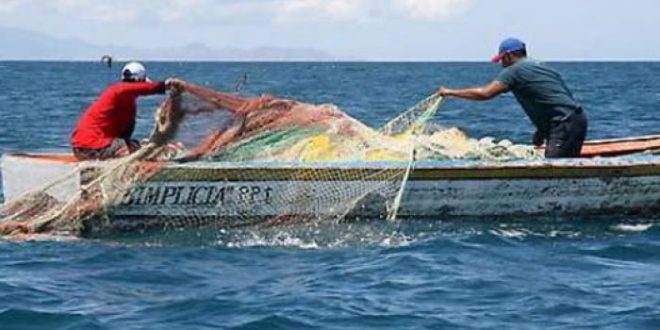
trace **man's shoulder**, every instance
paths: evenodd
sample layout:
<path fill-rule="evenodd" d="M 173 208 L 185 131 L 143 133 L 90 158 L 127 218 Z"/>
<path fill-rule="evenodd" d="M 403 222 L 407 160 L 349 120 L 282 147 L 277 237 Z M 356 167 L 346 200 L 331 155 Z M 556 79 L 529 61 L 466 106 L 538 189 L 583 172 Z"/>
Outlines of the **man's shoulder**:
<path fill-rule="evenodd" d="M 121 83 L 115 83 L 105 88 L 99 95 L 99 99 L 103 99 L 106 100 L 108 99 L 116 96 L 121 88 L 120 86 L 117 86 Z"/>
<path fill-rule="evenodd" d="M 115 94 L 120 95 L 131 95 L 137 92 L 146 90 L 150 90 L 158 87 L 162 84 L 159 82 L 118 82 L 111 86 L 108 90 Z"/>
<path fill-rule="evenodd" d="M 519 61 L 509 66 L 504 68 L 503 68 L 497 76 L 495 80 L 503 83 L 511 87 L 517 83 L 521 70 L 524 70 L 522 61 Z"/>
<path fill-rule="evenodd" d="M 540 61 L 533 59 L 529 58 L 525 58 L 505 68 L 500 72 L 496 78 L 496 80 L 505 84 L 512 88 L 522 83 L 530 78 L 530 74 L 532 75 L 540 70 L 538 69 L 543 66 Z"/>
<path fill-rule="evenodd" d="M 116 93 L 120 92 L 128 87 L 128 83 L 124 82 L 117 82 L 108 87 L 105 91 L 105 92 Z"/>

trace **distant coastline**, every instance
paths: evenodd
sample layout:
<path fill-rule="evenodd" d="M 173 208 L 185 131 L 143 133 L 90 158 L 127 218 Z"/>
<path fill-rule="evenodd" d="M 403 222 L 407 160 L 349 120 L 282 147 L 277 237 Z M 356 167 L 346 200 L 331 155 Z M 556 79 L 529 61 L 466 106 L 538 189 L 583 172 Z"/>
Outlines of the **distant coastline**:
<path fill-rule="evenodd" d="M 201 43 L 191 43 L 187 45 L 144 49 L 132 47 L 95 45 L 81 40 L 57 38 L 46 34 L 19 29 L 0 26 L 0 44 L 5 45 L 0 52 L 0 62 L 98 62 L 103 55 L 111 55 L 118 63 L 135 59 L 152 62 L 226 62 L 239 63 L 243 62 L 286 63 L 304 62 L 371 63 L 482 63 L 488 61 L 488 53 L 483 59 L 475 58 L 469 59 L 413 58 L 364 58 L 338 55 L 312 48 L 305 48 L 270 46 L 250 48 L 214 48 Z M 593 62 L 613 63 L 626 62 L 660 62 L 659 58 L 540 58 L 548 62 L 570 63 Z"/>
<path fill-rule="evenodd" d="M 237 61 L 325 61 L 352 60 L 349 58 L 341 58 L 325 52 L 311 48 L 305 48 L 270 46 L 250 48 L 213 48 L 201 43 L 191 43 L 181 46 L 154 48 L 137 48 L 133 47 L 96 45 L 81 40 L 57 38 L 46 34 L 28 31 L 14 28 L 0 27 L 0 44 L 5 45 L 0 52 L 0 60 L 5 61 L 95 61 L 105 55 L 110 55 L 118 61 L 124 61 L 135 59 L 154 61 L 198 61 L 202 62 Z"/>

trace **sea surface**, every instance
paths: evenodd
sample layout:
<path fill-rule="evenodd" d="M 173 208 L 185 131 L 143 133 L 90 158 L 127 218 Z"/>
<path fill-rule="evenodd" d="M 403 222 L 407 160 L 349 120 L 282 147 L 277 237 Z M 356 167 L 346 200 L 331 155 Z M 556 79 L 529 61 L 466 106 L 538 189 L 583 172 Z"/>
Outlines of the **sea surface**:
<path fill-rule="evenodd" d="M 660 329 L 660 216 L 544 217 L 528 218 L 443 218 L 390 223 L 379 221 L 319 225 L 281 229 L 206 230 L 75 241 L 0 242 L 0 329 L 511 329 Z M 275 94 L 314 103 L 333 103 L 355 117 L 377 127 L 442 86 L 459 87 L 488 83 L 500 69 L 488 63 L 146 63 L 153 79 L 177 77 L 224 91 L 232 91 L 247 77 L 242 95 Z M 117 76 L 118 66 L 110 69 L 99 63 L 57 62 L 0 62 L 0 154 L 16 151 L 67 151 L 69 134 L 83 110 Z M 586 110 L 591 122 L 590 139 L 660 134 L 660 63 L 554 63 Z M 453 99 L 445 103 L 433 121 L 439 125 L 463 127 L 474 137 L 490 136 L 527 144 L 534 130 L 512 96 L 506 95 L 490 102 L 472 103 Z M 162 97 L 152 97 L 142 100 L 137 135 L 145 135 L 152 126 L 153 110 Z"/>

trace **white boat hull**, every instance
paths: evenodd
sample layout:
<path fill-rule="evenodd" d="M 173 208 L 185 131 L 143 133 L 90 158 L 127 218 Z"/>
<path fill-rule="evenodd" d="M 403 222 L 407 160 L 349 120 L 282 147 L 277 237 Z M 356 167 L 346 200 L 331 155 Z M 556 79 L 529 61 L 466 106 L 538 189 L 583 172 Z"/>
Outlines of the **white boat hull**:
<path fill-rule="evenodd" d="M 657 213 L 660 208 L 660 157 L 648 157 L 637 160 L 592 160 L 499 164 L 433 163 L 418 164 L 407 182 L 399 213 L 401 217 L 482 216 L 529 216 L 538 215 Z M 194 218 L 229 226 L 253 223 L 251 218 L 270 219 L 283 215 L 309 215 L 346 211 L 340 208 L 333 209 L 326 191 L 318 187 L 332 187 L 338 191 L 354 191 L 365 182 L 357 179 L 314 180 L 307 172 L 377 171 L 382 168 L 376 165 L 368 167 L 342 164 L 320 164 L 313 167 L 294 167 L 284 164 L 218 164 L 196 163 L 185 165 L 167 165 L 161 173 L 144 183 L 133 186 L 116 204 L 111 222 L 122 228 L 159 226 L 159 222 L 170 223 L 172 219 Z M 18 155 L 4 155 L 2 165 L 5 199 L 10 199 L 58 177 L 70 173 L 80 166 L 87 168 L 102 167 L 103 163 L 67 163 Z M 384 204 L 373 198 L 368 198 L 356 204 L 351 213 L 362 216 L 381 216 L 385 213 Z M 77 192 L 83 180 L 78 174 L 48 193 L 62 202 Z M 303 206 L 290 204 L 293 193 L 300 199 L 300 192 L 305 192 L 307 200 Z"/>

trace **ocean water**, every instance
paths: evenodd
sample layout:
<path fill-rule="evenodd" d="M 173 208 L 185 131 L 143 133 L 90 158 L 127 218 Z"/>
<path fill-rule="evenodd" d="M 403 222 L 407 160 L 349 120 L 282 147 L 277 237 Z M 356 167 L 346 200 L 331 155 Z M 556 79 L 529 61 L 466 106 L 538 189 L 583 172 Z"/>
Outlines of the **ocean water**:
<path fill-rule="evenodd" d="M 372 329 L 660 329 L 660 217 L 601 216 L 597 217 L 475 218 L 420 220 L 392 223 L 378 221 L 255 230 L 201 230 L 78 241 L 0 242 L 0 329 Z M 444 85 L 451 87 L 477 85 L 490 81 L 498 71 L 497 66 L 481 63 L 147 63 L 153 78 L 178 77 L 221 90 L 232 91 L 243 76 L 247 76 L 245 95 L 265 93 L 296 98 L 313 103 L 334 103 L 355 117 L 374 126 L 382 125 L 402 110 Z M 67 151 L 69 133 L 84 108 L 115 78 L 114 72 L 98 63 L 57 62 L 53 63 L 0 62 L 0 154 L 15 151 Z M 589 138 L 607 138 L 660 133 L 660 63 L 554 63 L 585 107 L 591 122 Z M 434 120 L 438 125 L 463 127 L 474 137 L 491 136 L 527 144 L 534 130 L 512 96 L 506 95 L 490 102 L 472 103 L 456 100 L 447 101 Z M 145 134 L 151 128 L 152 112 L 160 97 L 142 100 L 137 135 Z"/>

